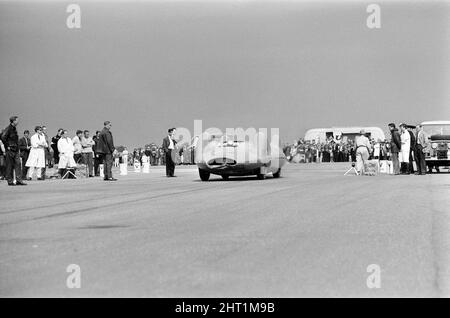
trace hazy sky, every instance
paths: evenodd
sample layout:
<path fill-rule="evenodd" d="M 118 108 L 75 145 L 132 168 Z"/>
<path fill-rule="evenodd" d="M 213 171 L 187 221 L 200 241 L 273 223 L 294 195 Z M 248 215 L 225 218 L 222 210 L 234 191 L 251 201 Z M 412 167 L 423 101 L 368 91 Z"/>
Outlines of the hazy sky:
<path fill-rule="evenodd" d="M 450 119 L 449 68 L 449 40 L 450 8 L 448 2 L 378 2 L 381 6 L 381 29 L 371 30 L 366 27 L 366 5 L 375 2 L 315 3 L 295 1 L 198 1 L 106 2 L 80 1 L 82 25 L 80 30 L 67 29 L 67 1 L 0 2 L 0 116 L 2 128 L 7 125 L 9 116 L 16 114 L 21 117 L 20 132 L 37 124 L 46 124 L 53 136 L 58 127 L 68 128 L 72 133 L 77 129 L 101 130 L 103 120 L 111 120 L 116 143 L 132 147 L 153 141 L 160 143 L 169 126 L 192 128 L 194 119 L 203 119 L 203 127 L 255 127 L 280 128 L 282 141 L 289 141 L 302 136 L 308 128 L 361 125 L 385 127 L 389 121 L 416 123 L 426 120 Z"/>

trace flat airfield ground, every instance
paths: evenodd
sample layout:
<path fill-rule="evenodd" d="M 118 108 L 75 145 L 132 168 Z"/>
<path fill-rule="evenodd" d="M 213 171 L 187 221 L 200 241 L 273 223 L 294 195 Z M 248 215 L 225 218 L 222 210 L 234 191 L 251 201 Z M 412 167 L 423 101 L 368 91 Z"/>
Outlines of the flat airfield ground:
<path fill-rule="evenodd" d="M 343 176 L 349 164 L 290 164 L 282 171 L 282 178 L 261 180 L 251 177 L 222 180 L 214 175 L 210 182 L 201 182 L 195 167 L 176 167 L 177 178 L 166 178 L 163 167 L 152 168 L 150 174 L 129 172 L 128 176 L 117 176 L 118 182 L 103 182 L 100 178 L 65 180 L 31 181 L 27 187 L 8 187 L 4 181 L 0 185 L 0 297 L 34 296 L 81 297 L 85 296 L 192 297 L 335 297 L 450 296 L 450 173 L 421 176 L 398 176 L 380 175 L 373 177 Z M 81 270 L 81 288 L 70 289 L 65 285 L 69 273 L 65 271 L 70 264 L 78 264 Z M 371 263 L 380 267 L 380 288 L 367 288 L 367 268 Z"/>

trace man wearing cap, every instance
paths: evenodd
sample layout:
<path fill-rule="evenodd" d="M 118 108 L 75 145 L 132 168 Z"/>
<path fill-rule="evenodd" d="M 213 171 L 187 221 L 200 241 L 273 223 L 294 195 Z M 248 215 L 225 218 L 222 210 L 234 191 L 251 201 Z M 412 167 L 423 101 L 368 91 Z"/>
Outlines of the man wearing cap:
<path fill-rule="evenodd" d="M 113 155 L 115 152 L 115 146 L 114 146 L 112 133 L 110 131 L 112 125 L 110 121 L 105 121 L 103 130 L 100 132 L 96 148 L 96 152 L 100 157 L 104 165 L 104 181 L 118 181 L 112 175 Z"/>
<path fill-rule="evenodd" d="M 369 140 L 366 135 L 366 133 L 364 129 L 363 128 L 360 132 L 360 136 L 359 136 L 355 138 L 356 150 L 356 169 L 358 173 L 360 175 L 364 173 L 365 169 L 365 164 L 369 158 L 369 154 L 371 149 L 371 144 Z"/>
<path fill-rule="evenodd" d="M 10 118 L 10 124 L 6 127 L 1 136 L 6 151 L 5 155 L 6 163 L 6 178 L 9 186 L 20 185 L 27 185 L 22 180 L 21 164 L 20 159 L 18 143 L 19 139 L 17 131 L 18 119 L 17 115 Z M 13 171 L 15 172 L 16 184 L 12 181 L 14 180 Z"/>

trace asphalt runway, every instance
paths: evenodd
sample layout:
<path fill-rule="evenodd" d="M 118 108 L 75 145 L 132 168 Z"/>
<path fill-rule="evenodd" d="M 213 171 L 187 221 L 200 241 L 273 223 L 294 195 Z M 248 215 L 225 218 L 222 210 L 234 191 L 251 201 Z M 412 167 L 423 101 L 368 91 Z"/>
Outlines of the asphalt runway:
<path fill-rule="evenodd" d="M 450 173 L 421 176 L 395 176 L 381 175 L 373 177 L 342 176 L 347 168 L 347 164 L 292 164 L 285 167 L 281 179 L 258 180 L 254 177 L 223 180 L 214 176 L 210 182 L 201 182 L 194 167 L 177 167 L 176 178 L 166 178 L 163 168 L 152 169 L 150 175 L 130 172 L 128 176 L 118 176 L 119 182 L 104 182 L 98 179 L 33 181 L 26 187 L 8 187 L 4 181 L 0 185 L 0 296 L 80 297 L 84 296 L 191 297 L 381 297 L 404 296 L 437 297 L 450 296 Z M 80 267 L 80 288 L 68 288 L 66 281 L 70 274 L 66 270 L 71 263 Z M 368 288 L 367 280 L 374 273 L 366 270 L 372 263 L 380 269 L 378 288 Z"/>

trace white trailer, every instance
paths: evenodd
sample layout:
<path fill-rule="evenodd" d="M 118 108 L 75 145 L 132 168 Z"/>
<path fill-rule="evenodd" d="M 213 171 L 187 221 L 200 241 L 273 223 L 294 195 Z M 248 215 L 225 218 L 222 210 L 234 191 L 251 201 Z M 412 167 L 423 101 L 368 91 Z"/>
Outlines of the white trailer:
<path fill-rule="evenodd" d="M 385 136 L 384 131 L 378 127 L 364 127 L 339 127 L 323 128 L 319 128 L 309 129 L 305 134 L 305 140 L 320 142 L 324 142 L 330 137 L 336 140 L 353 140 L 359 134 L 362 129 L 364 129 L 369 138 L 373 138 L 377 141 L 385 141 Z"/>

